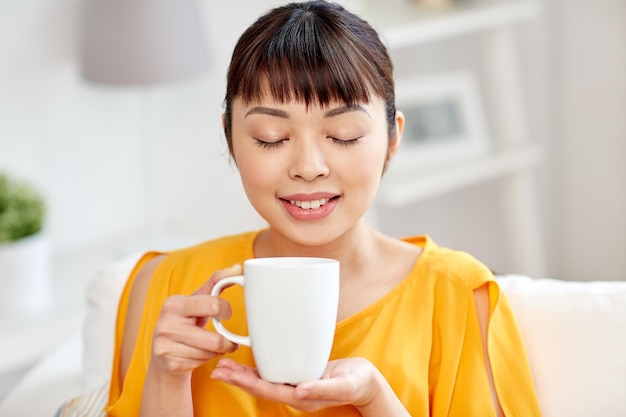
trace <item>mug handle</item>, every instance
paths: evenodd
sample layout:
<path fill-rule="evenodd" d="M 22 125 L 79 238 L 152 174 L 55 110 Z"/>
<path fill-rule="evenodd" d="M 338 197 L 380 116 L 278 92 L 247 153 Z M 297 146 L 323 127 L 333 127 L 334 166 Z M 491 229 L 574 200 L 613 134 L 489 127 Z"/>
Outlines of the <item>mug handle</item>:
<path fill-rule="evenodd" d="M 233 333 L 225 328 L 219 319 L 212 317 L 211 320 L 216 332 L 223 336 L 227 339 L 237 344 L 250 347 L 251 345 L 249 336 L 245 336 Z M 225 278 L 216 283 L 211 292 L 212 296 L 218 297 L 225 286 L 234 284 L 237 285 L 244 286 L 244 275 L 238 275 Z"/>

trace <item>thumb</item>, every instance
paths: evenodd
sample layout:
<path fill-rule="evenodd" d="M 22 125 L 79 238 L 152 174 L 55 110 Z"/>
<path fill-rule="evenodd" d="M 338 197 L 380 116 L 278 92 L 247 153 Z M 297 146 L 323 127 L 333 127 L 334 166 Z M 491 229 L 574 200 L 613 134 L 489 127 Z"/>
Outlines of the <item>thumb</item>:
<path fill-rule="evenodd" d="M 231 276 L 240 275 L 244 272 L 241 264 L 235 264 L 231 266 L 231 267 L 217 271 L 200 287 L 192 295 L 210 294 L 212 290 L 216 283 L 225 278 Z"/>

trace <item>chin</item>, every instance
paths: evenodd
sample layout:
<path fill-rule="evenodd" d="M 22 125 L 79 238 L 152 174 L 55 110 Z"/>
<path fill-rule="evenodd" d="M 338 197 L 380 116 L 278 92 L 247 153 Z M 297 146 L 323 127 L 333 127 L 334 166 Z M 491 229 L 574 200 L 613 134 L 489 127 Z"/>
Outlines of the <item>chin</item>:
<path fill-rule="evenodd" d="M 351 228 L 346 228 L 345 225 L 349 221 L 343 221 L 341 225 L 335 224 L 330 224 L 329 222 L 304 224 L 295 225 L 291 224 L 287 225 L 281 225 L 281 227 L 273 227 L 274 231 L 278 233 L 291 242 L 297 245 L 315 250 L 323 249 L 325 246 L 332 245 L 348 236 L 355 227 L 354 223 Z"/>
<path fill-rule="evenodd" d="M 340 235 L 335 233 L 331 233 L 327 230 L 322 231 L 316 230 L 309 230 L 311 231 L 302 232 L 302 234 L 298 233 L 293 233 L 293 231 L 286 236 L 289 240 L 299 245 L 314 248 L 318 248 L 332 243 L 337 240 Z"/>

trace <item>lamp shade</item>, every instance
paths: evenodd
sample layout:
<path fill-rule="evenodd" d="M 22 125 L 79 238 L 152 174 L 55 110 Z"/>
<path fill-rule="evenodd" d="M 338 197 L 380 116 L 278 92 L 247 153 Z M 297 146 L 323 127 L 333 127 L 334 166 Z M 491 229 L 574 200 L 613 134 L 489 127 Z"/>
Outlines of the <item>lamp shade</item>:
<path fill-rule="evenodd" d="M 206 41 L 197 0 L 85 0 L 83 11 L 81 49 L 82 74 L 85 79 L 97 83 L 119 85 L 142 85 L 168 82 L 197 75 L 206 70 L 209 65 L 209 59 Z"/>

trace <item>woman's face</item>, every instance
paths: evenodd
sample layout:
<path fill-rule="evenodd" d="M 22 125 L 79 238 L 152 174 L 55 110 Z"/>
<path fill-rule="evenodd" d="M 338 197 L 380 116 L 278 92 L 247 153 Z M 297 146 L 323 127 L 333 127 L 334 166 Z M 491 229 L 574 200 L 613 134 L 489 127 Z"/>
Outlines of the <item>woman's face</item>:
<path fill-rule="evenodd" d="M 342 104 L 331 104 L 325 107 L 294 102 L 282 104 L 270 99 L 246 105 L 238 98 L 232 104 L 232 135 L 233 155 L 241 175 L 244 188 L 251 203 L 257 211 L 269 224 L 271 228 L 297 244 L 318 246 L 333 241 L 352 229 L 363 216 L 375 198 L 386 162 L 395 152 L 399 143 L 403 120 L 400 114 L 397 119 L 397 139 L 389 141 L 384 100 L 375 97 L 370 103 L 348 107 Z"/>

